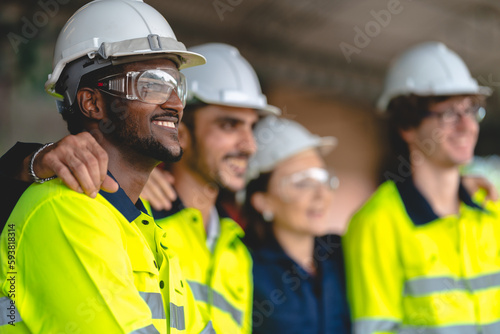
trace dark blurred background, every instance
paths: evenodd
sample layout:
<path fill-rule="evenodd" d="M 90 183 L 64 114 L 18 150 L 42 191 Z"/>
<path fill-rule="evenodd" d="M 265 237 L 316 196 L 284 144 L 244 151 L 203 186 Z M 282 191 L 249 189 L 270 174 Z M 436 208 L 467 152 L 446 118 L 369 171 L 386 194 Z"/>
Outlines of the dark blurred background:
<path fill-rule="evenodd" d="M 415 43 L 431 40 L 441 41 L 461 55 L 480 84 L 493 87 L 493 94 L 488 101 L 488 112 L 482 128 L 476 154 L 483 157 L 499 153 L 500 125 L 499 102 L 500 72 L 500 1 L 494 0 L 277 0 L 146 0 L 166 17 L 180 41 L 189 46 L 207 42 L 224 42 L 236 46 L 255 68 L 270 102 L 282 108 L 286 117 L 299 121 L 312 131 L 322 135 L 336 135 L 339 139 L 339 146 L 328 158 L 329 164 L 335 168 L 342 183 L 333 210 L 332 229 L 342 230 L 349 216 L 370 194 L 381 179 L 388 145 L 373 106 L 381 90 L 385 72 L 394 56 Z M 4 152 L 17 141 L 55 141 L 66 134 L 66 127 L 56 110 L 54 100 L 44 92 L 43 85 L 52 69 L 52 54 L 56 36 L 70 15 L 88 1 L 76 0 L 2 0 L 0 4 L 0 152 Z"/>

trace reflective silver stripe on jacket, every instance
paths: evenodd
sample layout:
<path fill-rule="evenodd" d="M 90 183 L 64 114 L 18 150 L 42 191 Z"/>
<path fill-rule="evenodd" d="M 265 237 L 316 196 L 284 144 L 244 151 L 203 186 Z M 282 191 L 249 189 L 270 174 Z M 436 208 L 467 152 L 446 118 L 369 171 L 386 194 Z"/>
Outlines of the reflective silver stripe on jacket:
<path fill-rule="evenodd" d="M 395 321 L 385 320 L 359 320 L 354 322 L 353 330 L 353 334 L 371 334 L 375 332 L 385 332 L 396 331 L 399 327 L 400 323 Z"/>
<path fill-rule="evenodd" d="M 139 291 L 139 293 L 149 307 L 151 311 L 153 320 L 154 319 L 166 319 L 166 316 L 163 304 L 163 299 L 161 294 L 160 293 L 152 292 L 143 292 Z"/>
<path fill-rule="evenodd" d="M 436 327 L 432 328 L 428 327 L 404 327 L 397 333 L 404 334 L 496 334 L 500 333 L 500 322 L 495 322 L 495 323 L 484 325 L 468 325 L 446 326 Z"/>
<path fill-rule="evenodd" d="M 497 322 L 486 325 L 482 325 L 481 327 L 482 331 L 483 334 L 495 334 L 500 333 L 500 321 L 497 321 Z"/>
<path fill-rule="evenodd" d="M 178 306 L 172 303 L 170 303 L 170 326 L 171 328 L 175 328 L 179 330 L 184 330 L 186 329 L 185 324 L 184 307 L 182 306 Z"/>
<path fill-rule="evenodd" d="M 155 325 L 150 325 L 141 329 L 136 330 L 130 333 L 131 334 L 160 334 L 158 330 L 153 326 Z"/>
<path fill-rule="evenodd" d="M 209 321 L 207 325 L 200 333 L 201 334 L 216 334 L 215 330 L 214 329 L 211 321 Z"/>
<path fill-rule="evenodd" d="M 500 333 L 500 321 L 494 323 L 482 325 L 465 325 L 447 326 L 433 327 L 411 326 L 401 326 L 401 323 L 384 320 L 361 320 L 359 321 L 355 321 L 354 326 L 353 334 L 372 334 L 378 332 L 388 332 L 392 331 L 399 334 L 496 334 Z"/>
<path fill-rule="evenodd" d="M 242 311 L 239 310 L 234 307 L 227 301 L 223 295 L 217 292 L 212 290 L 213 292 L 213 305 L 221 310 L 225 311 L 231 314 L 232 317 L 239 326 L 243 325 L 242 324 L 242 320 L 243 316 Z"/>
<path fill-rule="evenodd" d="M 492 274 L 490 274 L 481 276 L 471 279 L 468 280 L 469 285 L 472 290 L 474 291 L 491 288 L 492 287 L 500 287 L 500 272 Z"/>
<path fill-rule="evenodd" d="M 456 290 L 477 291 L 494 287 L 500 287 L 500 273 L 494 273 L 466 280 L 462 279 L 455 279 L 451 277 L 431 277 L 414 279 L 406 282 L 404 291 L 405 295 L 417 296 L 441 292 Z"/>
<path fill-rule="evenodd" d="M 197 282 L 189 280 L 188 282 L 190 286 L 193 293 L 195 299 L 202 302 L 209 303 L 209 291 L 211 291 L 213 296 L 213 300 L 212 305 L 225 312 L 229 313 L 238 325 L 241 326 L 243 318 L 243 312 L 239 310 L 229 303 L 223 295 L 212 289 L 207 286 Z"/>
<path fill-rule="evenodd" d="M 205 285 L 198 283 L 197 282 L 188 280 L 189 281 L 187 281 L 191 289 L 195 299 L 201 301 L 208 303 L 208 287 Z"/>
<path fill-rule="evenodd" d="M 0 300 L 0 325 L 14 324 L 22 321 L 22 320 L 17 309 L 15 305 L 11 303 L 11 299 L 7 297 L 1 297 Z"/>

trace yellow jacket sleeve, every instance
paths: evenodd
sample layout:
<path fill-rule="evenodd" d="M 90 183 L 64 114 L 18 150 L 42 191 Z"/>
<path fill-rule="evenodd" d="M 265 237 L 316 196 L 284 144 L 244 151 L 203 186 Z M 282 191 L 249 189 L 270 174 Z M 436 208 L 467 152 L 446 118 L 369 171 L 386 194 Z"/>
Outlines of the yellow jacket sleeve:
<path fill-rule="evenodd" d="M 368 205 L 355 215 L 350 222 L 348 230 L 343 240 L 347 281 L 347 291 L 353 319 L 353 334 L 371 334 L 396 333 L 402 320 L 402 309 L 403 275 L 398 257 L 398 243 L 397 230 L 393 228 L 390 216 Z"/>

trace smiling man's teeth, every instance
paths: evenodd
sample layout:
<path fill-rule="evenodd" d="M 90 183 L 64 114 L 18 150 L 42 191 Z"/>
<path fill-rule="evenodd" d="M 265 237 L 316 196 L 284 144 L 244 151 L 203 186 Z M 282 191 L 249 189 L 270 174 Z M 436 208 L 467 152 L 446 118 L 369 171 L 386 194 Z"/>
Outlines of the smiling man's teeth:
<path fill-rule="evenodd" d="M 227 161 L 232 165 L 235 167 L 240 168 L 246 168 L 247 164 L 247 159 L 235 158 L 228 158 Z"/>
<path fill-rule="evenodd" d="M 171 128 L 175 129 L 175 124 L 174 122 L 166 121 L 153 121 L 154 124 L 164 127 Z"/>

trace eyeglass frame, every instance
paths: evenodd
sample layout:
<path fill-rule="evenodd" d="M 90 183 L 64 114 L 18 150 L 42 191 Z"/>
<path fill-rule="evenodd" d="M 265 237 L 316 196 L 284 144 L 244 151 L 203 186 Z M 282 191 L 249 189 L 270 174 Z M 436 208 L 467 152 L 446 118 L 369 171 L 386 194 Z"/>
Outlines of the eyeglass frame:
<path fill-rule="evenodd" d="M 434 117 L 438 119 L 442 125 L 456 125 L 464 117 L 468 117 L 472 120 L 475 120 L 478 124 L 482 122 L 486 115 L 486 108 L 482 105 L 478 104 L 468 108 L 464 111 L 460 112 L 453 108 L 450 108 L 442 112 L 432 111 L 428 110 L 424 113 L 423 118 L 427 118 Z"/>

